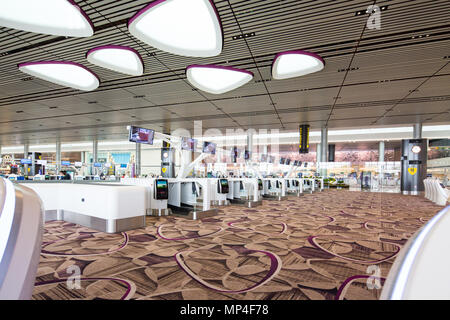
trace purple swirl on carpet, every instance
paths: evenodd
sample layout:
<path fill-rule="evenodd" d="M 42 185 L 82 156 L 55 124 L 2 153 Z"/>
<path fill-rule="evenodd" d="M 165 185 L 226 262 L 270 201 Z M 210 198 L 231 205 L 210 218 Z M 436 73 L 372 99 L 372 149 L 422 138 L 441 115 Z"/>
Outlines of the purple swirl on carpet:
<path fill-rule="evenodd" d="M 123 243 L 119 245 L 120 246 L 115 249 L 98 253 L 76 254 L 67 253 L 61 252 L 57 252 L 45 250 L 45 249 L 48 245 L 64 241 L 68 241 L 67 239 L 62 239 L 50 242 L 43 245 L 43 249 L 41 250 L 41 254 L 45 255 L 62 256 L 69 256 L 73 257 L 80 256 L 95 256 L 99 255 L 108 254 L 119 251 L 126 247 L 129 241 L 129 237 L 127 233 L 123 232 L 121 233 L 124 239 Z M 83 239 L 86 237 L 80 236 L 82 237 L 71 239 L 69 239 L 69 241 Z"/>
<path fill-rule="evenodd" d="M 110 281 L 114 281 L 119 282 L 125 285 L 126 285 L 127 289 L 125 293 L 120 299 L 121 300 L 127 300 L 131 298 L 134 293 L 130 294 L 132 290 L 133 286 L 131 282 L 122 279 L 116 278 L 106 278 L 100 277 L 98 278 L 81 278 L 78 280 L 83 281 L 99 281 L 103 280 Z M 67 282 L 68 278 L 64 279 L 60 279 L 45 281 L 35 283 L 35 287 L 46 285 L 50 284 Z"/>
<path fill-rule="evenodd" d="M 182 258 L 182 254 L 196 251 L 198 250 L 191 250 L 181 251 L 175 254 L 174 258 L 180 268 L 189 276 L 195 281 L 207 288 L 217 292 L 228 293 L 242 293 L 250 291 L 255 289 L 265 284 L 270 281 L 273 277 L 277 275 L 281 268 L 282 263 L 280 258 L 275 254 L 271 252 L 267 251 L 257 250 L 252 250 L 241 247 L 241 249 L 237 250 L 234 248 L 237 252 L 241 254 L 262 253 L 270 258 L 270 268 L 268 272 L 261 281 L 259 281 L 250 287 L 244 289 L 238 290 L 230 290 L 222 289 L 211 284 L 203 280 L 193 272 L 190 269 L 184 262 Z"/>
<path fill-rule="evenodd" d="M 356 275 L 350 277 L 345 280 L 344 281 L 339 288 L 335 297 L 335 300 L 340 300 L 344 299 L 343 292 L 348 288 L 346 287 L 350 286 L 353 281 L 359 279 L 367 279 L 371 277 L 375 279 L 379 279 L 382 283 L 383 285 L 386 279 L 383 277 L 379 277 L 368 275 Z"/>
<path fill-rule="evenodd" d="M 401 247 L 397 244 L 392 242 L 384 241 L 379 241 L 380 243 L 384 243 L 392 245 L 396 247 L 396 249 L 394 253 L 382 259 L 364 261 L 366 260 L 360 260 L 343 256 L 335 253 L 322 247 L 322 246 L 317 243 L 315 239 L 319 237 L 317 236 L 309 236 L 308 238 L 308 242 L 314 247 L 334 256 L 342 259 L 354 262 L 366 264 L 374 264 L 383 262 L 388 260 L 396 256 L 399 252 Z M 375 241 L 370 241 L 373 242 L 377 242 Z"/>

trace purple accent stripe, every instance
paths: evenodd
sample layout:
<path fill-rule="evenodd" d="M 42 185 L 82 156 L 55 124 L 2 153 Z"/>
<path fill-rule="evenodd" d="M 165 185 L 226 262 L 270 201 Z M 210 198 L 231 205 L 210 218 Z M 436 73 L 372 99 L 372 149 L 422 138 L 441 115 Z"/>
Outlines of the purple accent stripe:
<path fill-rule="evenodd" d="M 385 281 L 385 278 L 383 277 L 378 277 L 366 275 L 356 275 L 348 278 L 343 282 L 339 288 L 337 293 L 335 297 L 335 300 L 340 300 L 340 298 L 345 288 L 352 282 L 357 279 L 366 279 L 372 277 L 378 279 L 383 282 Z"/>
<path fill-rule="evenodd" d="M 186 69 L 186 73 L 189 69 L 196 68 L 217 69 L 227 70 L 244 73 L 246 73 L 253 77 L 255 77 L 254 76 L 253 72 L 244 69 L 240 69 L 228 66 L 212 65 L 214 64 L 208 65 L 201 65 L 196 64 L 192 65 L 189 65 Z"/>
<path fill-rule="evenodd" d="M 239 290 L 225 290 L 217 289 L 210 287 L 195 277 L 192 276 L 183 266 L 178 259 L 177 255 L 182 253 L 183 251 L 179 252 L 174 256 L 175 260 L 180 268 L 189 276 L 194 280 L 205 287 L 212 290 L 217 292 L 228 293 L 241 293 L 250 291 L 260 286 L 265 283 L 268 279 L 272 277 L 278 268 L 279 264 L 277 259 L 275 255 L 269 251 L 255 250 L 247 250 L 247 253 L 262 253 L 269 257 L 271 261 L 271 265 L 269 271 L 263 279 L 252 286 L 248 288 Z"/>
<path fill-rule="evenodd" d="M 127 46 L 113 45 L 103 45 L 105 46 L 100 46 L 90 49 L 86 54 L 86 58 L 91 54 L 96 51 L 98 51 L 104 49 L 118 49 L 123 50 L 130 51 L 136 54 L 140 60 L 143 66 L 144 66 L 144 62 L 141 56 L 138 51 L 132 48 Z"/>
<path fill-rule="evenodd" d="M 124 239 L 123 243 L 117 248 L 113 250 L 108 251 L 99 253 L 77 254 L 71 254 L 56 252 L 48 251 L 43 249 L 41 250 L 41 254 L 48 254 L 58 256 L 88 256 L 97 255 L 108 254 L 122 250 L 128 243 L 129 241 L 129 237 L 127 233 L 126 232 L 122 232 Z M 58 240 L 46 243 L 43 247 L 44 248 L 49 245 L 55 243 L 63 241 L 67 241 L 67 239 L 62 239 Z M 77 238 L 73 239 L 69 239 L 69 241 L 75 240 L 79 239 Z"/>
<path fill-rule="evenodd" d="M 98 79 L 99 83 L 101 83 L 101 81 L 99 77 L 93 72 L 89 69 L 83 65 L 75 62 L 69 61 L 58 61 L 51 60 L 47 61 L 37 61 L 20 63 L 16 66 L 18 66 L 18 68 L 29 66 L 32 65 L 38 65 L 43 64 L 41 65 L 50 64 L 56 64 L 69 65 L 73 65 L 82 68 L 90 73 Z"/>
<path fill-rule="evenodd" d="M 120 282 L 126 285 L 127 289 L 125 293 L 120 299 L 121 300 L 125 300 L 131 292 L 131 287 L 132 289 L 131 283 L 122 279 L 116 278 L 104 278 L 100 277 L 98 278 L 81 278 L 80 281 L 94 281 L 107 280 Z M 65 278 L 67 279 L 62 279 L 52 280 L 40 282 L 35 283 L 35 287 L 50 284 L 66 282 L 69 279 Z"/>

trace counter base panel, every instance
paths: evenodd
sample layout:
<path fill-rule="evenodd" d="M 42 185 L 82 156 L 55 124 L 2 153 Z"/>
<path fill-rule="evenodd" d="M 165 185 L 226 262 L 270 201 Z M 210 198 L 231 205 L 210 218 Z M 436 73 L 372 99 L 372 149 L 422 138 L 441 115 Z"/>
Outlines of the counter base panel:
<path fill-rule="evenodd" d="M 77 224 L 96 230 L 107 233 L 115 233 L 122 232 L 145 227 L 145 215 L 139 216 L 120 219 L 103 219 L 65 210 L 46 210 L 45 213 L 45 221 L 52 221 L 56 220 L 60 221 L 64 221 Z"/>

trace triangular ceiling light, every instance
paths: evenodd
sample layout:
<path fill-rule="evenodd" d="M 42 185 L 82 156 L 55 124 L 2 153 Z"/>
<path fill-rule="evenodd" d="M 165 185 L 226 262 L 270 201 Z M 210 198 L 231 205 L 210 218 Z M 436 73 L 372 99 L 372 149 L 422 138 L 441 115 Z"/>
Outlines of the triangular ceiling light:
<path fill-rule="evenodd" d="M 38 33 L 60 36 L 83 37 L 88 37 L 94 34 L 92 22 L 82 9 L 75 3 L 71 0 L 0 0 L 0 26 Z"/>
<path fill-rule="evenodd" d="M 229 67 L 210 65 L 192 65 L 187 67 L 187 79 L 192 85 L 201 90 L 213 94 L 222 94 L 242 86 L 252 80 L 254 76 L 252 72 L 246 70 Z"/>
<path fill-rule="evenodd" d="M 154 47 L 167 52 L 183 56 L 202 57 L 210 57 L 220 55 L 223 45 L 223 38 L 220 18 L 212 1 L 208 0 L 158 0 L 151 3 L 141 10 L 133 17 L 129 20 L 128 27 L 131 34 L 142 41 Z"/>
<path fill-rule="evenodd" d="M 138 76 L 142 75 L 144 70 L 142 58 L 136 50 L 128 47 L 112 45 L 98 47 L 90 50 L 89 50 L 86 56 L 88 61 L 93 64 L 118 72 L 133 76 Z"/>
<path fill-rule="evenodd" d="M 277 54 L 274 60 L 272 68 L 272 75 L 274 79 L 285 79 L 302 76 L 312 73 L 317 72 L 323 69 L 325 65 L 324 61 L 319 55 L 305 51 L 288 51 Z"/>
<path fill-rule="evenodd" d="M 97 76 L 87 68 L 77 63 L 64 61 L 40 61 L 38 62 L 30 62 L 19 64 L 19 70 L 30 75 L 56 84 L 84 91 L 91 91 L 99 87 L 100 82 Z"/>

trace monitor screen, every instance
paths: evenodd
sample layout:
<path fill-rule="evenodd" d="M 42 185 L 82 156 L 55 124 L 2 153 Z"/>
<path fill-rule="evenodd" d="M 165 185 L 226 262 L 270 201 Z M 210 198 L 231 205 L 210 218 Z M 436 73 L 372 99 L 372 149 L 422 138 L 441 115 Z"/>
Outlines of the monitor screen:
<path fill-rule="evenodd" d="M 281 165 L 285 164 L 286 160 L 285 158 L 280 158 L 280 164 L 283 164 Z"/>
<path fill-rule="evenodd" d="M 290 165 L 291 161 L 290 159 L 286 159 L 285 162 L 286 165 Z"/>
<path fill-rule="evenodd" d="M 223 186 L 228 186 L 228 180 L 226 179 L 220 179 L 220 184 Z"/>
<path fill-rule="evenodd" d="M 197 143 L 197 140 L 195 139 L 184 137 L 182 137 L 181 144 L 181 148 L 182 150 L 191 151 L 195 151 Z"/>
<path fill-rule="evenodd" d="M 247 150 L 245 150 L 244 154 L 244 158 L 245 160 L 249 160 L 250 158 L 250 152 Z"/>
<path fill-rule="evenodd" d="M 153 144 L 154 136 L 154 130 L 142 128 L 131 126 L 129 132 L 129 141 L 132 142 L 139 143 L 143 143 L 152 145 Z"/>
<path fill-rule="evenodd" d="M 260 161 L 263 162 L 267 162 L 268 158 L 269 157 L 265 154 L 261 154 Z"/>
<path fill-rule="evenodd" d="M 239 158 L 238 157 L 240 156 L 241 150 L 236 147 L 233 147 L 231 150 L 231 157 Z"/>
<path fill-rule="evenodd" d="M 159 189 L 166 189 L 167 187 L 167 180 L 157 180 L 157 185 L 155 186 Z"/>
<path fill-rule="evenodd" d="M 293 164 L 294 166 L 298 166 L 298 162 L 296 159 Z"/>
<path fill-rule="evenodd" d="M 203 144 L 203 153 L 207 153 L 212 154 L 214 155 L 216 151 L 216 144 L 211 142 L 206 142 L 206 140 Z"/>
<path fill-rule="evenodd" d="M 21 164 L 32 164 L 32 160 L 30 159 L 22 159 L 20 160 Z"/>
<path fill-rule="evenodd" d="M 61 161 L 61 165 L 64 166 L 70 166 L 71 162 L 70 164 L 70 161 Z"/>

